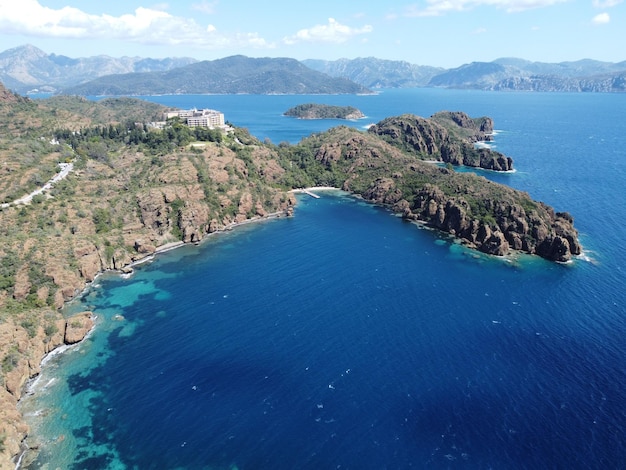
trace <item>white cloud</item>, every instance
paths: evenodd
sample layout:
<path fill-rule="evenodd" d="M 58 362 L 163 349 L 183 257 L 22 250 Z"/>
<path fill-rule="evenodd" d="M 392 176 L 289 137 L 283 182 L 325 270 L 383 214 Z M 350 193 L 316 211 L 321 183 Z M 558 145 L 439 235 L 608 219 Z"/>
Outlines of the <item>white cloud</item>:
<path fill-rule="evenodd" d="M 338 43 L 343 43 L 353 36 L 370 33 L 373 29 L 370 25 L 366 25 L 360 28 L 354 28 L 338 23 L 334 18 L 329 18 L 328 23 L 324 25 L 316 25 L 310 28 L 299 30 L 296 34 L 283 39 L 284 43 L 290 45 L 300 42 L 315 42 Z"/>
<path fill-rule="evenodd" d="M 490 6 L 510 12 L 519 12 L 539 8 L 547 7 L 556 4 L 566 2 L 570 0 L 426 0 L 426 7 L 417 4 L 411 5 L 405 10 L 405 16 L 412 17 L 418 17 L 441 16 L 449 12 L 467 11 L 482 6 Z M 620 0 L 606 0 L 609 1 L 622 1 Z"/>
<path fill-rule="evenodd" d="M 610 17 L 608 13 L 602 13 L 597 15 L 592 19 L 592 23 L 598 25 L 606 24 L 610 22 Z"/>
<path fill-rule="evenodd" d="M 215 12 L 216 7 L 218 3 L 217 1 L 210 1 L 204 0 L 201 2 L 192 4 L 191 8 L 194 10 L 199 11 L 206 14 L 214 14 Z"/>
<path fill-rule="evenodd" d="M 134 12 L 115 17 L 107 14 L 93 15 L 72 7 L 64 7 L 60 9 L 54 9 L 42 6 L 37 0 L 0 0 L 0 29 L 5 34 L 17 34 L 36 37 L 102 39 L 117 39 L 144 44 L 163 45 L 183 44 L 206 48 L 215 48 L 233 46 L 272 47 L 256 33 L 233 35 L 219 34 L 213 25 L 200 25 L 193 19 L 174 16 L 161 9 L 139 7 Z M 208 2 L 202 2 L 205 8 L 215 4 Z"/>
<path fill-rule="evenodd" d="M 153 4 L 150 8 L 156 10 L 166 11 L 169 10 L 170 7 L 168 3 L 163 2 L 161 3 L 157 3 Z"/>
<path fill-rule="evenodd" d="M 472 32 L 472 34 L 477 35 L 487 33 L 487 29 L 483 27 L 479 28 L 478 28 Z"/>
<path fill-rule="evenodd" d="M 622 3 L 623 0 L 593 0 L 592 5 L 596 8 L 610 8 Z"/>

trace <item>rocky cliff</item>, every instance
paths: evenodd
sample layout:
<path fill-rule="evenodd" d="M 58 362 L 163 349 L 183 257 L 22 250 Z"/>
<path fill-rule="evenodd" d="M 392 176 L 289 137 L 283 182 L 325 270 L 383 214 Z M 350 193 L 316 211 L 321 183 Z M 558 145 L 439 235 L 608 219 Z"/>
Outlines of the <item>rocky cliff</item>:
<path fill-rule="evenodd" d="M 460 239 L 467 245 L 489 254 L 502 256 L 509 254 L 513 250 L 535 254 L 548 259 L 562 262 L 569 261 L 573 255 L 581 254 L 581 247 L 578 241 L 578 232 L 574 229 L 572 217 L 566 213 L 555 213 L 553 209 L 541 203 L 531 203 L 512 190 L 500 192 L 497 198 L 486 197 L 481 200 L 484 210 L 496 215 L 485 218 L 478 217 L 468 197 L 447 195 L 437 184 L 427 184 L 408 198 L 404 198 L 394 179 L 378 179 L 363 194 L 364 198 L 373 202 L 389 205 L 406 219 L 423 222 L 438 229 L 451 234 Z"/>
<path fill-rule="evenodd" d="M 78 342 L 92 325 L 88 314 L 65 320 L 57 310 L 74 297 L 102 271 L 120 270 L 170 244 L 200 242 L 209 234 L 243 222 L 275 215 L 291 215 L 296 200 L 287 189 L 316 185 L 337 186 L 401 213 L 406 219 L 420 221 L 458 237 L 472 247 L 498 256 L 517 249 L 558 261 L 566 261 L 581 251 L 571 215 L 560 213 L 520 192 L 469 173 L 459 173 L 421 161 L 437 160 L 495 169 L 511 169 L 511 160 L 497 152 L 475 150 L 473 142 L 488 139 L 494 124 L 489 118 L 471 118 L 461 113 L 441 112 L 429 119 L 409 115 L 386 119 L 368 133 L 342 126 L 311 136 L 294 146 L 263 144 L 240 128 L 227 135 L 207 133 L 205 140 L 192 142 L 191 130 L 179 124 L 159 131 L 135 124 L 142 114 L 147 123 L 155 110 L 125 99 L 95 103 L 67 98 L 38 104 L 9 95 L 7 104 L 0 102 L 0 117 L 13 113 L 14 120 L 3 119 L 6 132 L 0 133 L 0 191 L 5 201 L 11 199 L 12 189 L 40 183 L 42 167 L 55 168 L 58 161 L 73 160 L 75 170 L 46 193 L 26 205 L 10 205 L 0 210 L 0 354 L 2 370 L 0 438 L 7 467 L 27 430 L 15 406 L 27 380 L 38 373 L 42 356 L 59 345 Z M 117 126 L 119 116 L 134 116 L 128 127 Z M 29 122 L 30 132 L 22 133 L 19 122 Z M 60 133 L 58 126 L 64 123 L 68 129 Z"/>
<path fill-rule="evenodd" d="M 490 118 L 479 118 L 473 119 L 463 113 L 441 112 L 428 119 L 409 114 L 388 118 L 375 125 L 370 127 L 369 132 L 379 136 L 392 145 L 412 154 L 422 160 L 440 161 L 454 165 L 462 165 L 498 171 L 509 171 L 513 169 L 513 160 L 509 157 L 487 148 L 477 148 L 473 143 L 483 141 L 488 141 L 492 139 L 493 123 Z"/>
<path fill-rule="evenodd" d="M 307 164 L 314 168 L 319 164 L 325 171 L 318 171 L 321 183 L 332 177 L 332 183 L 375 203 L 388 206 L 408 220 L 420 221 L 457 237 L 469 246 L 489 254 L 506 255 L 515 250 L 535 254 L 551 260 L 565 262 L 582 251 L 570 214 L 557 212 L 545 204 L 532 200 L 528 194 L 493 182 L 471 173 L 459 173 L 424 162 L 400 150 L 408 135 L 415 138 L 409 141 L 412 148 L 420 148 L 427 152 L 436 152 L 447 133 L 429 120 L 400 118 L 401 123 L 417 123 L 416 127 L 427 131 L 402 130 L 394 138 L 401 140 L 399 144 L 376 138 L 377 132 L 364 134 L 349 128 L 335 128 L 327 133 L 311 137 L 303 142 L 313 153 L 315 161 Z M 400 126 L 388 126 L 384 123 L 378 128 L 391 130 L 388 136 Z"/>
<path fill-rule="evenodd" d="M 12 457 L 20 453 L 23 441 L 28 432 L 28 427 L 22 420 L 17 407 L 18 400 L 22 397 L 28 379 L 39 374 L 42 358 L 62 345 L 71 345 L 82 341 L 94 326 L 94 318 L 91 312 L 83 312 L 65 320 L 58 312 L 49 311 L 43 316 L 44 322 L 40 322 L 34 315 L 25 314 L 14 318 L 7 318 L 0 325 L 0 357 L 2 357 L 2 375 L 3 385 L 0 389 L 0 433 L 3 437 L 3 447 L 0 453 L 0 468 L 14 468 L 8 464 Z"/>

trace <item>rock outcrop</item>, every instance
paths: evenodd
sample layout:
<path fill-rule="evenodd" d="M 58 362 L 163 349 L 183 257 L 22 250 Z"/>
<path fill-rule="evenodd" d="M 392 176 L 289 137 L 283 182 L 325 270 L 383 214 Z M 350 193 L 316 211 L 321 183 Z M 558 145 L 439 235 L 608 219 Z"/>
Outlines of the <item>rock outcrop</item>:
<path fill-rule="evenodd" d="M 22 443 L 29 430 L 17 408 L 18 402 L 24 392 L 27 381 L 40 373 L 42 358 L 62 345 L 75 344 L 83 340 L 95 325 L 92 312 L 83 312 L 67 319 L 63 318 L 60 313 L 51 311 L 47 314 L 44 325 L 37 325 L 35 319 L 28 316 L 17 318 L 10 317 L 0 325 L 0 354 L 5 381 L 0 389 L 0 436 L 3 436 L 3 448 L 0 452 L 0 468 L 4 468 L 4 462 L 8 462 L 21 451 Z"/>
<path fill-rule="evenodd" d="M 83 340 L 88 333 L 94 327 L 94 321 L 92 312 L 83 312 L 82 314 L 78 314 L 67 320 L 65 324 L 64 341 L 65 344 L 70 345 L 77 343 Z"/>
<path fill-rule="evenodd" d="M 535 254 L 550 260 L 564 262 L 581 253 L 581 247 L 578 241 L 578 232 L 574 229 L 572 217 L 566 213 L 555 213 L 553 209 L 541 203 L 536 203 L 529 209 L 524 207 L 513 198 L 518 195 L 514 192 L 498 199 L 485 199 L 481 202 L 496 216 L 480 219 L 474 214 L 472 207 L 462 196 L 448 196 L 436 185 L 427 184 L 414 195 L 412 204 L 403 198 L 393 179 L 385 178 L 376 181 L 363 195 L 366 200 L 390 206 L 408 220 L 420 221 L 455 236 L 470 246 L 489 254 L 503 256 L 514 250 Z"/>
<path fill-rule="evenodd" d="M 477 148 L 473 143 L 492 140 L 493 124 L 492 119 L 485 117 L 472 119 L 464 113 L 458 112 L 442 112 L 434 115 L 428 119 L 409 114 L 388 118 L 375 125 L 370 127 L 369 132 L 379 136 L 389 143 L 424 160 L 433 160 L 456 165 L 463 165 L 497 171 L 509 171 L 513 169 L 513 160 L 509 157 L 487 148 Z"/>
<path fill-rule="evenodd" d="M 391 208 L 408 220 L 420 221 L 459 238 L 467 245 L 489 254 L 504 256 L 512 251 L 522 251 L 555 261 L 564 262 L 581 253 L 581 247 L 570 214 L 555 211 L 547 205 L 533 200 L 528 194 L 493 182 L 471 173 L 462 173 L 423 162 L 400 150 L 405 143 L 424 152 L 445 152 L 447 131 L 432 121 L 412 118 L 393 121 L 400 125 L 379 125 L 378 130 L 384 132 L 385 138 L 377 140 L 378 132 L 364 134 L 347 128 L 337 128 L 324 135 L 314 137 L 307 144 L 316 149 L 315 160 L 342 181 L 335 184 L 343 189 L 360 195 L 365 199 Z M 474 135 L 492 131 L 491 120 L 484 120 L 476 127 L 466 124 Z M 494 161 L 502 158 L 504 166 L 508 165 L 507 157 L 498 156 Z M 463 119 L 461 114 L 446 117 Z"/>

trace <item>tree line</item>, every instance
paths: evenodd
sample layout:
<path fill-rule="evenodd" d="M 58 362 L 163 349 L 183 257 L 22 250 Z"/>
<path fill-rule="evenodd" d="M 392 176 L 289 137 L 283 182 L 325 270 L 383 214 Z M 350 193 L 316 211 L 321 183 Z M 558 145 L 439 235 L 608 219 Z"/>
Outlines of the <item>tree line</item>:
<path fill-rule="evenodd" d="M 167 121 L 166 125 L 161 129 L 146 124 L 130 121 L 102 126 L 83 128 L 78 131 L 63 129 L 55 131 L 54 135 L 57 140 L 68 145 L 80 155 L 99 160 L 105 161 L 113 143 L 139 146 L 147 153 L 158 155 L 163 155 L 171 152 L 177 148 L 186 146 L 196 141 L 221 143 L 223 139 L 223 134 L 221 130 L 202 127 L 190 127 L 181 122 L 180 118 L 174 118 Z"/>

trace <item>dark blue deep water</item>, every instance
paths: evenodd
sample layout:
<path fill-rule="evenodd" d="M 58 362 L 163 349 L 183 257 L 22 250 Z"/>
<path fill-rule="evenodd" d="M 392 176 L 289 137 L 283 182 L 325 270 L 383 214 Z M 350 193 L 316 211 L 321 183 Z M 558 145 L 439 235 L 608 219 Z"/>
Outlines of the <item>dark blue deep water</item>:
<path fill-rule="evenodd" d="M 517 173 L 483 175 L 523 190 L 574 217 L 586 252 L 571 264 L 562 265 L 524 256 L 502 260 L 468 251 L 447 237 L 402 221 L 390 213 L 339 192 L 320 192 L 321 198 L 300 197 L 294 217 L 251 224 L 211 237 L 200 245 L 174 250 L 138 267 L 130 279 L 104 275 L 78 301 L 68 306 L 68 312 L 91 308 L 98 316 L 98 328 L 81 346 L 50 359 L 22 407 L 41 446 L 41 455 L 31 468 L 278 469 L 528 468 L 623 468 L 626 457 L 626 257 L 623 252 L 626 214 L 626 95 L 490 93 L 436 90 L 390 90 L 375 96 L 200 96 L 150 97 L 157 101 L 182 107 L 210 107 L 224 111 L 227 120 L 273 142 L 293 141 L 337 123 L 293 120 L 280 115 L 288 107 L 309 101 L 355 105 L 369 118 L 347 124 L 359 127 L 405 111 L 426 116 L 440 110 L 462 110 L 473 116 L 491 115 L 498 130 L 493 147 L 514 158 Z"/>

